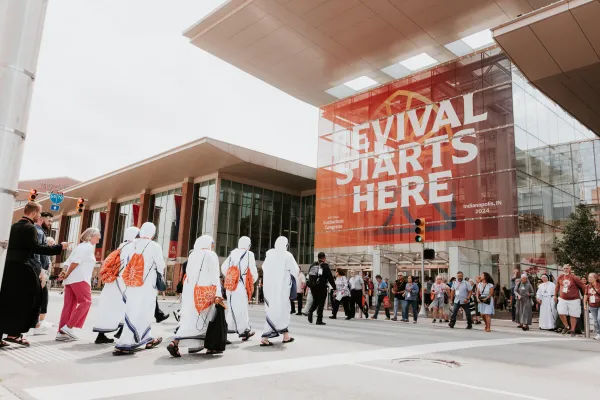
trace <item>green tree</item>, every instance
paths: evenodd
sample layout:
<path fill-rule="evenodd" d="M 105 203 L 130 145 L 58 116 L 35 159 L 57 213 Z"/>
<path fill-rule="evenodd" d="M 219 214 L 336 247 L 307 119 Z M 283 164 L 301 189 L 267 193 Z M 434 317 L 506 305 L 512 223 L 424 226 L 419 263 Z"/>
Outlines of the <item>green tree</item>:
<path fill-rule="evenodd" d="M 586 276 L 591 272 L 597 271 L 600 264 L 600 234 L 598 231 L 598 225 L 591 212 L 590 208 L 583 204 L 579 204 L 570 216 L 563 231 L 563 235 L 561 239 L 555 238 L 553 250 L 558 265 L 570 264 L 573 268 L 573 272 L 580 277 Z"/>

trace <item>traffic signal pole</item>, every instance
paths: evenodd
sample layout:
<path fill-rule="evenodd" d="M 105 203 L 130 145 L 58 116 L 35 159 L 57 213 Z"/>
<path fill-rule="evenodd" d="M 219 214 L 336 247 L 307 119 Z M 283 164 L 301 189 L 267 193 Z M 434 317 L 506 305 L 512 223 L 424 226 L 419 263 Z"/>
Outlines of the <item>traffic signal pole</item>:
<path fill-rule="evenodd" d="M 425 244 L 426 243 L 422 242 L 421 261 L 421 299 L 422 303 L 421 308 L 419 313 L 419 317 L 427 317 L 427 312 L 425 300 L 425 292 L 426 284 L 425 280 L 424 263 L 425 257 L 424 259 Z"/>
<path fill-rule="evenodd" d="M 2 281 L 15 198 L 27 130 L 29 111 L 47 5 L 47 0 L 0 0 L 0 286 Z"/>

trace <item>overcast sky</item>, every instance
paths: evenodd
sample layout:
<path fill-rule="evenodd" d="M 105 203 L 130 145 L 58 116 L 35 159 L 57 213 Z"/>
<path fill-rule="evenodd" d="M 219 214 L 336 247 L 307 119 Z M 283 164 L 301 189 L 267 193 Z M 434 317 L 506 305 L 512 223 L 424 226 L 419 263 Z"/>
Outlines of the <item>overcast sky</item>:
<path fill-rule="evenodd" d="M 67 176 L 82 180 L 87 180 L 193 140 L 207 136 L 312 166 L 316 166 L 318 110 L 272 87 L 190 44 L 181 33 L 224 1 L 217 0 L 53 0 L 49 4 L 38 67 L 21 175 L 21 179 Z"/>

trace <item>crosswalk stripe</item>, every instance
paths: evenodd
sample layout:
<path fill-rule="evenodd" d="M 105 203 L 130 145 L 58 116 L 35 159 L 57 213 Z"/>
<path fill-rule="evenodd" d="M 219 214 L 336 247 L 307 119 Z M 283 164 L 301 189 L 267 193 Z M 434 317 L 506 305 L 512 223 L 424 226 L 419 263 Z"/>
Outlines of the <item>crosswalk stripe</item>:
<path fill-rule="evenodd" d="M 63 400 L 67 399 L 90 400 L 137 394 L 242 379 L 324 368 L 350 364 L 357 364 L 376 361 L 412 357 L 433 353 L 483 347 L 533 343 L 545 342 L 558 339 L 540 338 L 522 338 L 447 342 L 392 348 L 385 348 L 347 353 L 330 354 L 289 359 L 283 359 L 247 364 L 242 364 L 173 372 L 165 379 L 165 374 L 159 374 L 128 377 L 24 389 L 26 393 L 38 400 Z"/>
<path fill-rule="evenodd" d="M 49 362 L 59 362 L 70 361 L 79 359 L 77 355 L 72 355 L 59 349 L 37 342 L 30 341 L 30 347 L 13 346 L 2 348 L 0 351 L 0 355 L 4 354 L 5 355 L 23 364 L 33 364 Z"/>

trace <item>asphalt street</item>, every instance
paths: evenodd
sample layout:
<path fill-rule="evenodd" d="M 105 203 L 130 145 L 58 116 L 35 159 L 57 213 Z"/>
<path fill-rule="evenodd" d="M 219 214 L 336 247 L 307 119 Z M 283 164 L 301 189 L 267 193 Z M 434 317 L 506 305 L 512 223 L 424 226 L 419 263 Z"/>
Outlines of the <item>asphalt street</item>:
<path fill-rule="evenodd" d="M 464 330 L 465 323 L 459 321 L 455 330 L 444 324 L 433 324 L 427 319 L 411 324 L 379 320 L 326 320 L 327 326 L 310 325 L 305 317 L 293 316 L 289 331 L 296 339 L 295 343 L 264 348 L 259 346 L 259 337 L 264 325 L 263 306 L 251 306 L 251 322 L 258 335 L 244 343 L 230 334 L 232 344 L 223 355 L 187 354 L 183 347 L 181 359 L 171 358 L 165 347 L 176 326 L 173 316 L 164 322 L 153 326 L 154 335 L 164 336 L 165 342 L 159 348 L 141 352 L 129 357 L 114 357 L 112 345 L 95 345 L 92 331 L 98 299 L 94 294 L 94 304 L 78 342 L 55 342 L 55 331 L 29 337 L 33 345 L 29 348 L 12 347 L 0 350 L 0 399 L 79 400 L 115 398 L 124 399 L 184 399 L 208 396 L 213 399 L 355 399 L 394 398 L 428 399 L 443 396 L 445 400 L 461 400 L 467 397 L 482 397 L 488 400 L 515 398 L 535 400 L 577 397 L 596 398 L 600 390 L 600 342 L 537 331 L 523 332 L 505 324 L 486 334 L 478 325 L 471 331 Z M 52 292 L 48 319 L 56 326 L 62 305 L 62 295 Z M 164 312 L 172 312 L 178 306 L 170 302 L 160 302 Z"/>

